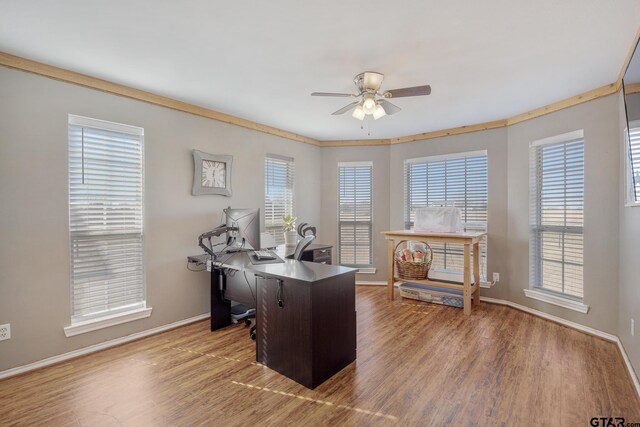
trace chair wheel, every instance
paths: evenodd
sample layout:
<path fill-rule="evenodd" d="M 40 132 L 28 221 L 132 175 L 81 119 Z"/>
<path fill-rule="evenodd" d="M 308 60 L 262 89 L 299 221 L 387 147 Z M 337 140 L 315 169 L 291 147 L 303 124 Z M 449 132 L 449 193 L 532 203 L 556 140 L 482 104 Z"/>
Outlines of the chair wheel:
<path fill-rule="evenodd" d="M 247 318 L 245 320 L 245 326 L 248 327 L 251 325 L 251 320 Z"/>
<path fill-rule="evenodd" d="M 255 331 L 253 332 L 251 332 L 250 335 L 251 339 L 255 341 L 256 339 L 256 335 Z"/>

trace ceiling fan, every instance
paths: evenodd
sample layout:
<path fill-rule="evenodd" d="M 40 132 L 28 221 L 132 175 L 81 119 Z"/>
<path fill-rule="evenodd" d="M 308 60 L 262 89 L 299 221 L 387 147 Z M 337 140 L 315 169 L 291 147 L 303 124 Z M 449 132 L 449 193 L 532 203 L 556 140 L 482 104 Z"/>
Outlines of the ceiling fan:
<path fill-rule="evenodd" d="M 311 93 L 311 96 L 348 97 L 359 99 L 332 113 L 332 115 L 341 115 L 353 109 L 352 117 L 362 121 L 366 115 L 372 115 L 375 120 L 387 115 L 391 115 L 401 111 L 401 108 L 391 103 L 387 99 L 403 97 L 429 95 L 431 92 L 431 87 L 427 85 L 396 89 L 380 92 L 379 90 L 385 75 L 380 73 L 367 71 L 359 74 L 354 77 L 354 82 L 359 92 L 355 94 L 316 92 Z"/>

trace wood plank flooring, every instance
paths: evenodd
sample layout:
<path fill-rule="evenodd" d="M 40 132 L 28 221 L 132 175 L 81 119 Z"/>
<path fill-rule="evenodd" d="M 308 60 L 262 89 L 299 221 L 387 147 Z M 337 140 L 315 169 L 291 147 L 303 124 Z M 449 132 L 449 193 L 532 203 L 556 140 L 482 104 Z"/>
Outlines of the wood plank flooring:
<path fill-rule="evenodd" d="M 200 322 L 23 375 L 0 381 L 0 425 L 94 426 L 197 425 L 491 425 L 588 425 L 591 417 L 625 417 L 626 422 L 640 422 L 640 404 L 615 345 L 507 307 L 483 303 L 467 317 L 458 309 L 405 300 L 386 301 L 385 287 L 357 287 L 358 332 L 358 360 L 312 391 L 255 362 L 255 343 L 249 339 L 247 328 L 239 324 L 211 334 L 208 322 Z"/>

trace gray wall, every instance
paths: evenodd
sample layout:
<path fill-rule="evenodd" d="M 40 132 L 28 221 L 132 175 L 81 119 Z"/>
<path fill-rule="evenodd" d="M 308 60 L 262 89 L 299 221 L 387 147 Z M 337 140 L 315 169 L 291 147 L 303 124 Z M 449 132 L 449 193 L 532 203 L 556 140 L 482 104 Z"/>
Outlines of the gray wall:
<path fill-rule="evenodd" d="M 619 244 L 619 289 L 618 334 L 637 374 L 640 374 L 640 264 L 638 254 L 640 254 L 640 207 L 625 207 L 624 169 L 626 151 L 620 150 L 619 167 L 620 175 Z M 618 99 L 619 115 L 618 129 L 620 133 L 619 141 L 625 141 L 625 131 L 626 127 L 623 98 L 619 95 Z M 635 336 L 631 337 L 631 319 L 635 319 Z M 639 114 L 631 117 L 640 118 L 640 102 L 635 102 L 636 110 Z M 635 101 L 640 101 L 640 94 L 634 94 Z M 627 107 L 630 108 L 630 103 L 627 99 Z"/>
<path fill-rule="evenodd" d="M 388 193 L 388 203 L 374 203 L 375 229 L 403 229 L 404 184 L 403 179 L 403 159 L 470 151 L 487 150 L 489 159 L 489 210 L 488 275 L 499 271 L 501 281 L 490 290 L 482 289 L 482 295 L 505 299 L 607 332 L 616 334 L 618 327 L 618 209 L 619 168 L 620 144 L 618 95 L 613 95 L 504 128 L 471 133 L 390 146 L 388 150 L 389 162 L 388 182 L 379 183 L 383 172 L 379 171 L 374 183 L 374 196 L 383 199 Z M 529 143 L 534 140 L 571 131 L 584 128 L 585 138 L 585 239 L 584 300 L 590 307 L 590 312 L 586 315 L 526 297 L 523 290 L 529 287 Z M 323 148 L 323 168 L 332 180 L 322 187 L 323 231 L 335 233 L 335 169 L 339 161 L 370 160 L 382 165 L 385 147 Z M 374 248 L 377 269 L 376 280 L 384 280 L 386 276 L 386 250 L 383 239 L 377 239 Z M 388 223 L 380 224 L 387 217 Z"/>
<path fill-rule="evenodd" d="M 489 188 L 488 227 L 489 237 L 487 250 L 488 256 L 487 273 L 490 279 L 494 271 L 500 273 L 500 283 L 489 290 L 483 290 L 482 295 L 507 299 L 509 278 L 506 266 L 507 210 L 507 130 L 503 128 L 481 132 L 470 133 L 407 143 L 392 146 L 391 153 L 390 167 L 392 180 L 390 187 L 391 199 L 390 228 L 396 230 L 404 228 L 404 188 L 403 175 L 405 159 L 472 151 L 487 150 L 488 154 L 488 180 Z"/>
<path fill-rule="evenodd" d="M 491 131 L 466 134 L 389 146 L 365 147 L 338 147 L 322 149 L 322 168 L 323 172 L 322 195 L 322 233 L 319 237 L 324 241 L 335 244 L 337 237 L 337 166 L 339 162 L 352 161 L 373 161 L 374 257 L 374 266 L 378 269 L 375 275 L 358 275 L 358 281 L 386 281 L 387 267 L 386 242 L 380 231 L 403 229 L 404 195 L 404 159 L 470 151 L 487 150 L 489 157 L 489 226 L 490 237 L 488 243 L 488 273 L 501 272 L 501 281 L 499 285 L 490 290 L 484 290 L 484 294 L 496 298 L 508 298 L 508 277 L 505 251 L 506 246 L 507 223 L 506 219 L 507 205 L 507 129 L 497 129 Z"/>
<path fill-rule="evenodd" d="M 625 96 L 626 104 L 626 109 L 629 121 L 633 121 L 640 120 L 640 93 L 628 94 L 630 95 Z M 620 113 L 622 118 L 624 118 L 624 109 L 622 109 Z M 624 127 L 627 127 L 623 120 Z M 624 105 L 621 106 L 624 108 Z"/>
<path fill-rule="evenodd" d="M 486 149 L 489 155 L 489 273 L 500 272 L 501 282 L 482 294 L 511 301 L 608 332 L 619 334 L 637 370 L 640 366 L 640 340 L 629 336 L 630 317 L 640 322 L 640 266 L 636 259 L 639 248 L 640 208 L 611 208 L 622 205 L 622 96 L 616 94 L 505 128 L 390 146 L 319 148 L 203 118 L 5 68 L 0 68 L 0 229 L 0 323 L 12 323 L 12 340 L 0 342 L 0 371 L 118 337 L 208 312 L 208 275 L 186 271 L 185 256 L 199 252 L 195 236 L 219 223 L 222 209 L 228 205 L 242 207 L 263 206 L 263 159 L 266 152 L 294 156 L 296 163 L 296 213 L 301 220 L 320 225 L 319 241 L 336 245 L 337 191 L 337 164 L 341 161 L 373 161 L 374 262 L 379 271 L 373 276 L 358 276 L 359 280 L 383 281 L 386 277 L 386 247 L 380 231 L 403 228 L 403 159 Z M 145 127 L 145 200 L 146 266 L 149 304 L 154 312 L 149 318 L 69 338 L 64 337 L 63 327 L 69 324 L 69 273 L 67 183 L 67 117 L 69 113 Z M 586 153 L 585 238 L 585 301 L 592 309 L 585 315 L 524 297 L 523 289 L 528 288 L 528 146 L 532 140 L 584 128 Z M 234 155 L 233 197 L 190 196 L 193 168 L 190 150 L 194 148 L 213 153 Z"/>
<path fill-rule="evenodd" d="M 219 224 L 224 206 L 264 208 L 264 154 L 270 152 L 294 157 L 296 164 L 296 214 L 307 222 L 318 223 L 320 218 L 319 180 L 320 176 L 320 148 L 196 116 L 6 68 L 0 67 L 0 233 L 0 324 L 11 323 L 12 339 L 0 343 L 0 371 L 87 346 L 209 312 L 208 274 L 186 271 L 186 255 L 202 253 L 196 242 L 197 235 Z M 70 324 L 67 168 L 67 117 L 68 113 L 139 126 L 145 128 L 145 259 L 149 307 L 153 308 L 152 317 L 68 338 L 63 334 L 63 327 Z M 216 154 L 234 155 L 233 196 L 190 196 L 193 174 L 193 164 L 191 152 L 193 148 Z"/>
<path fill-rule="evenodd" d="M 334 262 L 337 262 L 337 212 L 338 162 L 367 161 L 373 161 L 372 176 L 372 182 L 373 192 L 372 196 L 373 210 L 373 265 L 377 267 L 376 275 L 362 274 L 357 275 L 357 281 L 386 281 L 386 242 L 381 232 L 389 230 L 390 181 L 389 168 L 389 146 L 378 146 L 374 147 L 335 147 L 322 149 L 322 182 L 321 186 L 322 204 L 321 225 L 319 235 L 320 242 L 334 244 Z"/>
<path fill-rule="evenodd" d="M 618 125 L 618 99 L 615 94 L 508 127 L 508 229 L 509 297 L 511 301 L 613 334 L 617 333 L 618 282 L 618 208 L 620 201 L 618 196 L 620 143 Z M 535 140 L 564 133 L 584 128 L 585 152 L 584 300 L 590 307 L 589 314 L 583 314 L 526 297 L 523 292 L 529 285 L 529 195 L 529 143 Z"/>

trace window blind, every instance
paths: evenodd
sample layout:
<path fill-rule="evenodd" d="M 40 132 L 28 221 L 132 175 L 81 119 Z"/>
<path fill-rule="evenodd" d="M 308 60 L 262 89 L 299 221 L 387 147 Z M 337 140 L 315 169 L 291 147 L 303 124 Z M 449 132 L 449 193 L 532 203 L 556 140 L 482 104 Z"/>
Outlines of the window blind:
<path fill-rule="evenodd" d="M 465 231 L 487 231 L 488 215 L 488 159 L 486 151 L 480 151 L 405 160 L 405 229 L 411 229 L 414 224 L 416 208 L 432 206 L 454 206 L 460 208 Z M 432 269 L 460 273 L 464 271 L 463 245 L 454 244 L 430 244 L 434 256 Z M 487 249 L 486 238 L 480 244 L 480 267 L 482 279 L 486 279 Z"/>
<path fill-rule="evenodd" d="M 554 138 L 549 142 L 533 143 L 530 150 L 530 281 L 532 286 L 577 298 L 583 298 L 583 236 L 584 214 L 584 143 L 582 131 Z"/>
<path fill-rule="evenodd" d="M 355 266 L 372 266 L 372 162 L 349 162 L 339 164 L 338 170 L 339 186 L 338 217 L 338 248 L 339 264 Z"/>
<path fill-rule="evenodd" d="M 277 244 L 284 244 L 284 236 L 282 228 L 284 224 L 283 217 L 286 215 L 293 215 L 294 207 L 294 181 L 295 167 L 293 158 L 269 154 L 265 158 L 265 228 L 274 238 Z"/>
<path fill-rule="evenodd" d="M 628 186 L 627 184 L 628 191 L 627 202 L 634 203 L 640 203 L 640 121 L 635 121 L 630 123 L 629 122 L 628 148 L 627 174 Z"/>
<path fill-rule="evenodd" d="M 146 290 L 144 277 L 143 220 L 143 129 L 135 127 L 70 115 L 68 124 L 69 144 L 69 215 L 71 274 L 71 294 L 72 324 L 90 319 L 102 317 L 145 307 Z"/>

